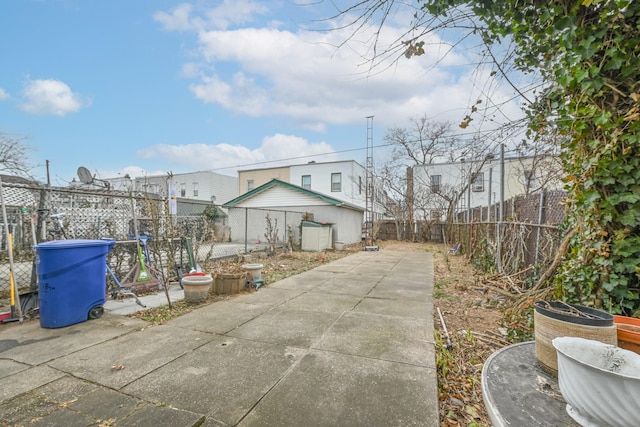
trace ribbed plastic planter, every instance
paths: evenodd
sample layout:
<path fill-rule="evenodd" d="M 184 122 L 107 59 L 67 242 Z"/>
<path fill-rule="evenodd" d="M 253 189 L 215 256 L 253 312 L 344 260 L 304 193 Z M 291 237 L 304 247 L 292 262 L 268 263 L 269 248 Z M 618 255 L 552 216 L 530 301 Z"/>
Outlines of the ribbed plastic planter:
<path fill-rule="evenodd" d="M 553 344 L 558 353 L 559 379 L 559 387 L 567 405 L 566 409 L 569 415 L 582 426 L 632 427 L 640 426 L 640 413 L 638 409 L 640 402 L 640 356 L 633 352 L 614 346 L 591 340 L 575 337 L 561 337 L 553 340 Z"/>

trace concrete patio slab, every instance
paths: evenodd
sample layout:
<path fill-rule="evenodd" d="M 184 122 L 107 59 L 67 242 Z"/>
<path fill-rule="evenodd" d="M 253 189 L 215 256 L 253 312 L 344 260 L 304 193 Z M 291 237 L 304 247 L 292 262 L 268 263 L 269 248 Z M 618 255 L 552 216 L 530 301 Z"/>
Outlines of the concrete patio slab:
<path fill-rule="evenodd" d="M 125 418 L 134 413 L 142 402 L 138 399 L 104 387 L 99 387 L 68 404 L 65 409 L 68 409 L 85 414 L 94 419 L 107 420 L 114 418 L 114 408 L 118 408 L 118 418 Z M 104 404 L 109 401 L 109 405 Z"/>
<path fill-rule="evenodd" d="M 239 300 L 236 299 L 232 300 L 218 302 L 171 320 L 168 324 L 177 327 L 217 334 L 224 334 L 253 319 L 273 307 L 273 305 L 256 303 L 249 304 L 243 303 L 244 299 Z"/>
<path fill-rule="evenodd" d="M 377 282 L 383 277 L 381 276 L 369 277 L 364 277 L 356 275 L 348 276 L 341 275 L 334 279 L 326 282 L 319 286 L 310 290 L 311 293 L 334 294 L 349 295 L 359 297 L 365 297 L 375 287 Z"/>
<path fill-rule="evenodd" d="M 354 312 L 394 316 L 409 317 L 432 321 L 433 317 L 431 308 L 433 304 L 429 301 L 421 300 L 395 300 L 365 297 L 353 310 Z M 430 329 L 434 329 L 432 325 Z"/>
<path fill-rule="evenodd" d="M 424 276 L 420 276 L 416 275 L 412 276 L 404 275 L 399 275 L 395 276 L 387 276 L 381 279 L 377 284 L 380 287 L 397 287 L 404 288 L 425 289 L 426 280 Z"/>
<path fill-rule="evenodd" d="M 324 278 L 316 280 L 309 278 L 299 277 L 300 275 L 294 276 L 266 285 L 270 288 L 281 289 L 286 289 L 302 291 L 307 291 L 314 288 L 319 286 L 326 281 L 331 279 L 331 277 Z"/>
<path fill-rule="evenodd" d="M 333 279 L 335 276 L 335 274 L 341 274 L 346 272 L 344 267 L 335 267 L 331 266 L 332 263 L 320 266 L 316 268 L 288 278 L 296 281 L 309 282 L 316 282 L 316 284 L 320 284 L 327 280 Z M 322 267 L 327 267 L 327 269 L 322 269 Z"/>
<path fill-rule="evenodd" d="M 206 418 L 202 414 L 198 414 L 165 406 L 159 406 L 150 404 L 146 404 L 144 407 L 122 420 L 117 420 L 117 427 L 139 427 L 146 426 L 150 427 L 167 426 L 196 426 L 203 422 Z"/>
<path fill-rule="evenodd" d="M 180 409 L 203 414 L 230 425 L 236 425 L 280 379 L 293 366 L 300 361 L 306 350 L 270 344 L 217 336 L 209 343 L 138 380 L 123 389 L 127 393 L 152 402 L 160 402 Z"/>
<path fill-rule="evenodd" d="M 383 251 L 361 251 L 324 266 L 249 293 L 243 293 L 197 308 L 162 325 L 150 327 L 146 322 L 114 314 L 108 310 L 102 318 L 58 329 L 41 328 L 36 320 L 18 324 L 0 324 L 0 424 L 48 426 L 57 425 L 171 426 L 214 427 L 241 425 L 321 426 L 438 425 L 438 402 L 433 335 L 433 278 L 431 256 L 426 253 Z"/>
<path fill-rule="evenodd" d="M 435 384 L 428 379 L 436 374 L 432 369 L 423 367 L 334 353 L 311 351 L 251 412 L 239 425 L 244 426 L 405 426 L 439 426 L 437 408 L 427 403 L 437 391 Z"/>
<path fill-rule="evenodd" d="M 34 367 L 0 379 L 0 402 L 3 402 L 53 381 L 64 376 L 64 373 L 44 365 Z"/>
<path fill-rule="evenodd" d="M 14 374 L 19 372 L 30 368 L 30 366 L 25 364 L 19 363 L 12 360 L 4 359 L 0 359 L 0 379 L 10 375 L 14 375 Z"/>
<path fill-rule="evenodd" d="M 385 316 L 363 313 L 350 312 L 343 315 L 329 328 L 320 341 L 314 345 L 313 349 L 329 351 L 429 367 L 435 367 L 435 354 L 433 348 L 433 331 L 428 320 L 393 316 Z"/>
<path fill-rule="evenodd" d="M 427 301 L 432 300 L 433 291 L 425 287 L 420 287 L 416 286 L 412 283 L 406 284 L 399 282 L 388 281 L 384 283 L 378 283 L 374 289 L 367 296 L 374 298 L 390 299 L 413 300 Z"/>
<path fill-rule="evenodd" d="M 74 352 L 134 331 L 146 326 L 146 322 L 131 318 L 106 313 L 100 318 L 76 324 L 63 328 L 51 329 L 41 328 L 37 321 L 29 322 L 3 331 L 0 340 L 1 357 L 8 358 L 27 364 L 38 365 Z"/>
<path fill-rule="evenodd" d="M 274 287 L 266 286 L 261 288 L 257 291 L 253 293 L 242 295 L 242 302 L 246 304 L 268 304 L 274 306 L 282 304 L 296 297 L 304 292 L 303 290 L 287 289 L 279 289 Z"/>
<path fill-rule="evenodd" d="M 287 307 L 277 307 L 261 315 L 228 333 L 227 335 L 244 339 L 307 348 L 320 338 L 330 325 L 337 319 L 340 313 L 334 312 L 299 310 Z"/>
<path fill-rule="evenodd" d="M 351 311 L 361 300 L 361 298 L 356 296 L 341 294 L 334 294 L 315 292 L 316 293 L 311 292 L 305 293 L 285 303 L 282 307 L 302 310 L 331 312 L 336 313 L 341 313 L 345 311 Z"/>
<path fill-rule="evenodd" d="M 99 387 L 98 385 L 84 380 L 68 376 L 64 376 L 54 381 L 35 390 L 33 393 L 40 397 L 44 400 L 57 403 L 59 405 L 65 406 L 69 402 L 75 401 L 81 397 L 95 390 Z"/>
<path fill-rule="evenodd" d="M 209 342 L 214 336 L 202 332 L 187 330 L 168 325 L 159 325 L 142 330 L 135 334 L 128 334 L 77 352 L 50 362 L 50 366 L 73 375 L 111 388 L 118 389 L 181 356 Z"/>

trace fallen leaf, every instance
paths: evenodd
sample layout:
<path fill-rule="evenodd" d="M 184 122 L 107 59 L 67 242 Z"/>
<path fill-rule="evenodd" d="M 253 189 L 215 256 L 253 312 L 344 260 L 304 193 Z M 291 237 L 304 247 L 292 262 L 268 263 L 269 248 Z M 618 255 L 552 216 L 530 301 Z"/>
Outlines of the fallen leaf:
<path fill-rule="evenodd" d="M 471 405 L 467 405 L 465 408 L 465 411 L 466 413 L 474 418 L 480 418 L 480 415 L 478 410 L 477 407 Z"/>

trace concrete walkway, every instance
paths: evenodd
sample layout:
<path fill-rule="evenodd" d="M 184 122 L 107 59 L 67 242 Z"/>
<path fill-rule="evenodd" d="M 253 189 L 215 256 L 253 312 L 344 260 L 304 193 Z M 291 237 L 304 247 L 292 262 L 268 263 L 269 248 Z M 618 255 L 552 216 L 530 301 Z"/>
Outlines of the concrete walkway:
<path fill-rule="evenodd" d="M 208 305 L 159 326 L 149 327 L 145 322 L 108 312 L 101 318 L 58 329 L 42 329 L 37 321 L 0 325 L 0 425 L 65 426 L 113 425 L 118 426 L 438 426 L 437 380 L 433 340 L 433 263 L 429 253 L 383 251 L 361 252 L 266 286 L 258 291 Z"/>

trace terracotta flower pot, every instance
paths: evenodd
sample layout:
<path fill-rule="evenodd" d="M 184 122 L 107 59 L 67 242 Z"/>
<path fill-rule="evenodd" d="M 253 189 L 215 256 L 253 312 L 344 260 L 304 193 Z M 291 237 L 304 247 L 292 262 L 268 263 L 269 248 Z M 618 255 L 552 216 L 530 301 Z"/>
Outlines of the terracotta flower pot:
<path fill-rule="evenodd" d="M 617 315 L 614 315 L 614 322 L 617 328 L 618 347 L 620 347 L 634 352 L 640 355 L 640 319 L 636 318 Z"/>

